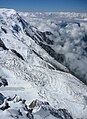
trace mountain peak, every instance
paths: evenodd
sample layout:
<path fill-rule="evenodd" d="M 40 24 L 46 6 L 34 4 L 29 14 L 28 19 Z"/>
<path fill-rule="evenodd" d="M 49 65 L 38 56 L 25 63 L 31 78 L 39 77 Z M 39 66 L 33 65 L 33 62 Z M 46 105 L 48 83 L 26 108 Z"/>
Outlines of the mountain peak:
<path fill-rule="evenodd" d="M 3 115 L 9 119 L 9 112 L 12 118 L 18 117 L 22 118 L 27 119 L 30 115 L 36 119 L 43 119 L 41 118 L 52 119 L 60 118 L 64 119 L 81 118 L 87 119 L 87 113 L 86 115 L 87 109 L 87 86 L 82 83 L 79 79 L 80 75 L 86 80 L 87 69 L 86 66 L 87 62 L 87 57 L 86 52 L 83 52 L 86 47 L 86 35 L 83 41 L 82 39 L 85 35 L 83 34 L 85 28 L 86 22 L 80 21 L 81 19 L 78 21 L 79 25 L 78 26 L 76 19 L 76 15 L 74 21 L 66 21 L 65 18 L 63 22 L 62 18 L 66 16 L 59 15 L 61 19 L 58 19 L 58 13 L 53 13 L 49 17 L 49 13 L 43 14 L 38 14 L 33 13 L 33 17 L 29 12 L 29 16 L 25 18 L 24 16 L 12 9 L 1 9 L 0 12 L 0 93 L 1 91 L 0 100 L 1 104 L 0 109 L 0 119 L 5 118 L 1 115 Z M 7 111 L 4 114 L 4 109 Z M 80 18 L 83 18 L 82 14 Z M 34 110 L 35 112 L 35 117 L 34 114 Z M 25 110 L 27 113 L 26 115 Z M 69 18 L 69 12 L 68 15 Z M 86 29 L 85 32 L 86 34 Z"/>

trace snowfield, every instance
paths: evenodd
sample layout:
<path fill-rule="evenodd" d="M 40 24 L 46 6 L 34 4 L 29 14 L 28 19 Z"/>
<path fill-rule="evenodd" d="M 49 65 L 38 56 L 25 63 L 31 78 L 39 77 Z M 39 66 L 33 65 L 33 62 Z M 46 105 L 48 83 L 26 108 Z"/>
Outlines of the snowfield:
<path fill-rule="evenodd" d="M 0 119 L 59 119 L 87 119 L 87 86 L 84 84 L 87 84 L 87 52 L 87 23 L 86 18 L 87 20 L 87 14 L 73 13 L 18 13 L 14 10 L 10 9 L 0 9 L 0 105 Z"/>

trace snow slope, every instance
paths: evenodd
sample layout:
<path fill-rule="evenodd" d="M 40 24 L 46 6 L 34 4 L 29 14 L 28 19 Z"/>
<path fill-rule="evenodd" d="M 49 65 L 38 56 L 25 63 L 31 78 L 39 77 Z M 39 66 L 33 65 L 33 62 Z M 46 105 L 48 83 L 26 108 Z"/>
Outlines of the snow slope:
<path fill-rule="evenodd" d="M 87 86 L 82 83 L 81 81 L 71 74 L 69 73 L 69 69 L 65 66 L 56 60 L 56 55 L 52 56 L 55 52 L 51 48 L 49 44 L 47 46 L 47 41 L 53 41 L 49 38 L 49 36 L 50 32 L 46 32 L 44 35 L 44 33 L 25 21 L 15 10 L 5 9 L 0 9 L 0 77 L 7 80 L 8 84 L 9 85 L 5 87 L 3 86 L 0 87 L 0 93 L 4 95 L 7 99 L 10 98 L 9 100 L 5 100 L 3 104 L 0 107 L 0 119 L 2 119 L 9 118 L 7 119 L 13 118 L 26 119 L 31 117 L 28 117 L 34 115 L 34 119 L 44 119 L 42 118 L 49 119 L 81 119 L 81 118 L 86 119 L 87 117 Z M 26 100 L 26 106 L 30 105 L 33 100 L 37 100 L 32 112 L 29 112 L 30 111 L 31 110 L 25 109 L 25 105 L 23 106 L 21 100 L 17 100 L 19 99 L 19 97 Z M 8 103 L 10 107 L 7 109 L 3 111 L 1 110 L 4 104 L 5 106 L 7 102 Z M 13 98 L 16 93 L 19 96 L 17 97 L 13 99 Z M 30 106 L 29 109 L 33 109 Z M 60 54 L 56 54 L 59 56 L 60 56 Z M 28 114 L 25 113 L 28 112 L 30 113 Z M 46 38 L 47 40 L 46 42 L 45 40 Z M 33 119 L 33 117 L 30 118 Z M 44 103 L 47 102 L 46 104 Z"/>
<path fill-rule="evenodd" d="M 20 13 L 23 17 L 25 19 L 33 26 L 37 27 L 40 31 L 47 32 L 48 30 L 51 34 L 52 35 L 48 35 L 52 42 L 49 43 L 47 40 L 47 45 L 51 45 L 50 46 L 55 52 L 59 54 L 63 54 L 65 56 L 62 62 L 60 61 L 62 60 L 58 59 L 56 60 L 60 62 L 64 65 L 70 70 L 72 74 L 73 74 L 85 83 L 87 84 L 87 61 L 86 63 L 87 59 L 87 13 L 71 13 L 69 12 L 65 13 L 61 12 L 57 13 L 39 13 L 35 12 L 37 13 Z"/>

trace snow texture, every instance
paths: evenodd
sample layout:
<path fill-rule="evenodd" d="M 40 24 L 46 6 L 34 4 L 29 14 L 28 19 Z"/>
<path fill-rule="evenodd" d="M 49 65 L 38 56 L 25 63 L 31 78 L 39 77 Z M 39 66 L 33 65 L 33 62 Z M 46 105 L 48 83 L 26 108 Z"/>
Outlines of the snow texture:
<path fill-rule="evenodd" d="M 6 9 L 0 9 L 0 82 L 2 85 L 2 79 L 4 79 L 8 85 L 4 87 L 4 83 L 0 88 L 0 119 L 34 119 L 76 119 L 87 119 L 87 86 L 83 82 L 87 83 L 87 67 L 86 69 L 87 61 L 87 52 L 86 48 L 87 42 L 86 43 L 87 24 L 86 17 L 87 19 L 87 14 L 73 13 L 18 13 L 14 10 Z"/>

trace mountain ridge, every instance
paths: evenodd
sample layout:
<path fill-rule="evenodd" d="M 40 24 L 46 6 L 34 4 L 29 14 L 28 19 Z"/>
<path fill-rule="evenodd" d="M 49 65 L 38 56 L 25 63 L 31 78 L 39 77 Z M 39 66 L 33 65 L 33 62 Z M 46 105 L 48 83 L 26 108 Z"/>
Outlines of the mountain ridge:
<path fill-rule="evenodd" d="M 2 115 L 6 115 L 8 119 L 10 119 L 12 114 L 14 119 L 17 115 L 19 119 L 23 118 L 27 119 L 25 112 L 25 110 L 22 111 L 21 104 L 21 100 L 17 102 L 17 100 L 19 96 L 24 99 L 27 101 L 27 105 L 31 103 L 32 101 L 37 99 L 42 101 L 41 102 L 40 108 L 42 113 L 45 108 L 44 115 L 39 113 L 40 110 L 36 109 L 35 115 L 33 111 L 32 113 L 35 119 L 42 119 L 45 114 L 49 115 L 45 118 L 48 119 L 56 119 L 58 118 L 71 119 L 67 114 L 67 109 L 69 113 L 74 119 L 81 118 L 82 118 L 86 119 L 87 117 L 86 113 L 87 109 L 87 86 L 85 85 L 78 79 L 74 76 L 70 74 L 68 69 L 62 64 L 58 62 L 47 52 L 45 48 L 41 47 L 42 44 L 47 45 L 48 45 L 47 49 L 51 49 L 51 45 L 48 44 L 49 39 L 52 41 L 48 36 L 52 35 L 51 33 L 39 31 L 36 27 L 32 27 L 31 24 L 27 23 L 16 11 L 14 12 L 6 9 L 0 11 L 0 37 L 2 41 L 1 43 L 0 50 L 0 77 L 6 79 L 8 83 L 8 87 L 0 87 L 0 93 L 2 93 L 7 99 L 9 95 L 11 99 L 15 94 L 19 95 L 15 98 L 16 102 L 15 104 L 13 99 L 11 102 L 7 100 L 6 101 L 10 106 L 10 108 L 6 109 L 5 112 L 0 110 L 0 118 L 3 119 Z M 57 117 L 50 115 L 49 111 L 48 106 L 44 107 L 44 102 L 46 101 L 53 107 L 53 115 L 57 115 L 60 113 L 60 117 Z M 4 50 L 2 46 L 4 45 L 7 49 L 9 50 Z M 8 116 L 8 112 L 11 112 L 10 117 Z M 20 112 L 24 115 L 21 117 L 19 112 Z M 5 33 L 2 28 L 3 28 L 7 31 Z M 59 109 L 61 109 L 60 112 L 56 112 Z M 20 108 L 20 111 L 16 110 Z M 40 42 L 42 43 L 40 46 Z M 51 113 L 52 115 L 52 111 L 51 109 Z M 60 57 L 62 57 L 61 54 Z M 16 112 L 16 116 L 15 115 Z"/>

